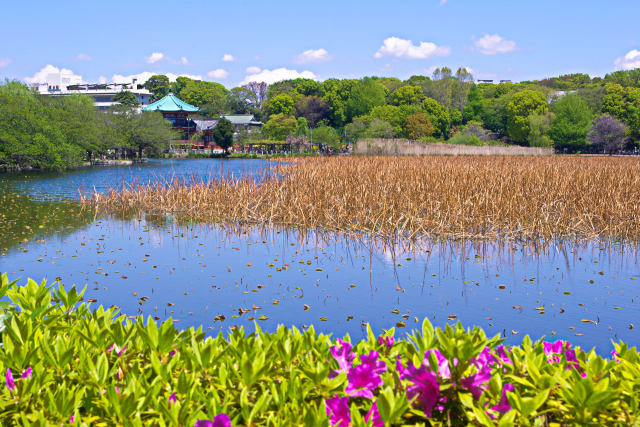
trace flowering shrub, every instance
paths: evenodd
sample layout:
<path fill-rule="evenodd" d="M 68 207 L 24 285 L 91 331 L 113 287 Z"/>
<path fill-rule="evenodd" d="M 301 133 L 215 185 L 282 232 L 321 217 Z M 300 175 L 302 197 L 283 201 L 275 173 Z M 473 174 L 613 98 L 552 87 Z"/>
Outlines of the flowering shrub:
<path fill-rule="evenodd" d="M 611 360 L 570 346 L 568 342 L 532 342 L 527 336 L 520 346 L 505 347 L 499 336 L 488 338 L 480 328 L 465 329 L 459 324 L 436 329 L 427 321 L 405 338 L 395 337 L 393 328 L 377 338 L 369 328 L 367 339 L 352 344 L 348 336 L 335 340 L 312 329 L 303 332 L 279 326 L 275 333 L 265 333 L 256 325 L 256 333 L 247 334 L 242 328 L 232 329 L 227 336 L 206 337 L 201 328 L 177 331 L 170 319 L 162 323 L 119 315 L 115 309 L 93 308 L 82 301 L 82 291 L 30 281 L 23 288 L 9 282 L 5 274 L 0 282 L 0 297 L 6 296 L 12 304 L 4 310 L 0 354 L 0 371 L 5 373 L 4 385 L 0 385 L 0 425 L 145 425 L 230 427 L 254 425 L 357 426 L 430 425 L 637 425 L 640 421 L 640 360 L 636 349 L 617 343 Z"/>

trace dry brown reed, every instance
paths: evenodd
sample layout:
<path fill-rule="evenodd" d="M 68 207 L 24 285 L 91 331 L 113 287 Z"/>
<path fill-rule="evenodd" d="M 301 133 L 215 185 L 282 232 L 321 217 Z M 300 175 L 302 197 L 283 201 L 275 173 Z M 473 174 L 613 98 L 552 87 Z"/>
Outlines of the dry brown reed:
<path fill-rule="evenodd" d="M 275 167 L 277 174 L 256 179 L 221 179 L 187 185 L 178 181 L 168 184 L 136 185 L 111 191 L 105 195 L 96 194 L 83 202 L 112 212 L 137 210 L 167 214 L 209 222 L 247 224 L 271 224 L 287 227 L 373 233 L 378 236 L 409 237 L 439 236 L 449 238 L 489 238 L 529 240 L 602 237 L 628 241 L 640 241 L 640 161 L 634 158 L 580 157 L 334 157 L 302 159 Z"/>

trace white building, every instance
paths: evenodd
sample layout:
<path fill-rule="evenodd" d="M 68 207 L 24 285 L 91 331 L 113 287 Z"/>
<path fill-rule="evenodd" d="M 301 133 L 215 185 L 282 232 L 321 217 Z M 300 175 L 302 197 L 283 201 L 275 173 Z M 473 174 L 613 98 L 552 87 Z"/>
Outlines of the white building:
<path fill-rule="evenodd" d="M 47 76 L 46 83 L 31 83 L 30 86 L 35 89 L 41 94 L 55 96 L 64 96 L 76 94 L 87 95 L 94 99 L 96 107 L 100 109 L 106 109 L 118 103 L 112 99 L 115 95 L 124 90 L 131 92 L 136 96 L 141 106 L 149 105 L 151 100 L 152 93 L 144 88 L 138 89 L 137 80 L 133 79 L 131 83 L 86 84 L 79 81 L 72 74 L 68 75 L 61 73 L 55 73 Z"/>

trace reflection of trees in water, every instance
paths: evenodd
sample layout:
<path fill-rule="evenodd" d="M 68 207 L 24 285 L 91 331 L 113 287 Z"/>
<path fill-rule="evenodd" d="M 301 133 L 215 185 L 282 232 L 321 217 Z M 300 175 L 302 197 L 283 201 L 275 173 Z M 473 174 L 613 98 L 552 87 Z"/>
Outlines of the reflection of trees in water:
<path fill-rule="evenodd" d="M 82 208 L 79 203 L 52 201 L 36 201 L 30 196 L 18 193 L 14 191 L 0 188 L 0 243 L 0 251 L 5 251 L 24 242 L 36 239 L 45 239 L 51 236 L 67 235 L 90 224 L 94 219 L 94 213 L 91 209 Z"/>

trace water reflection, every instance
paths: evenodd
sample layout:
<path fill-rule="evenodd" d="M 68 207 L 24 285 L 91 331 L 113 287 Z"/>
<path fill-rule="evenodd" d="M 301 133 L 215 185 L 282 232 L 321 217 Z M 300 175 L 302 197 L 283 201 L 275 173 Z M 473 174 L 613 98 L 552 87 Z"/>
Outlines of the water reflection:
<path fill-rule="evenodd" d="M 490 334 L 502 333 L 510 343 L 518 343 L 525 334 L 562 337 L 585 347 L 597 346 L 602 353 L 610 348 L 610 339 L 623 339 L 634 345 L 638 340 L 638 329 L 630 329 L 638 309 L 638 252 L 636 246 L 590 242 L 552 243 L 538 246 L 493 241 L 465 242 L 429 240 L 388 242 L 368 237 L 320 232 L 178 223 L 168 216 L 143 216 L 139 218 L 104 218 L 75 222 L 76 230 L 39 240 L 37 229 L 27 243 L 12 244 L 0 260 L 0 269 L 13 277 L 62 278 L 63 283 L 87 286 L 87 298 L 96 298 L 99 304 L 119 306 L 125 314 L 152 316 L 163 319 L 172 315 L 184 327 L 201 325 L 211 333 L 236 325 L 252 328 L 254 320 L 270 331 L 280 324 L 303 327 L 313 324 L 319 331 L 341 335 L 347 332 L 359 338 L 363 333 L 362 322 L 369 322 L 376 330 L 395 325 L 406 330 L 426 316 L 438 325 L 460 320 L 465 326 L 480 325 Z"/>

